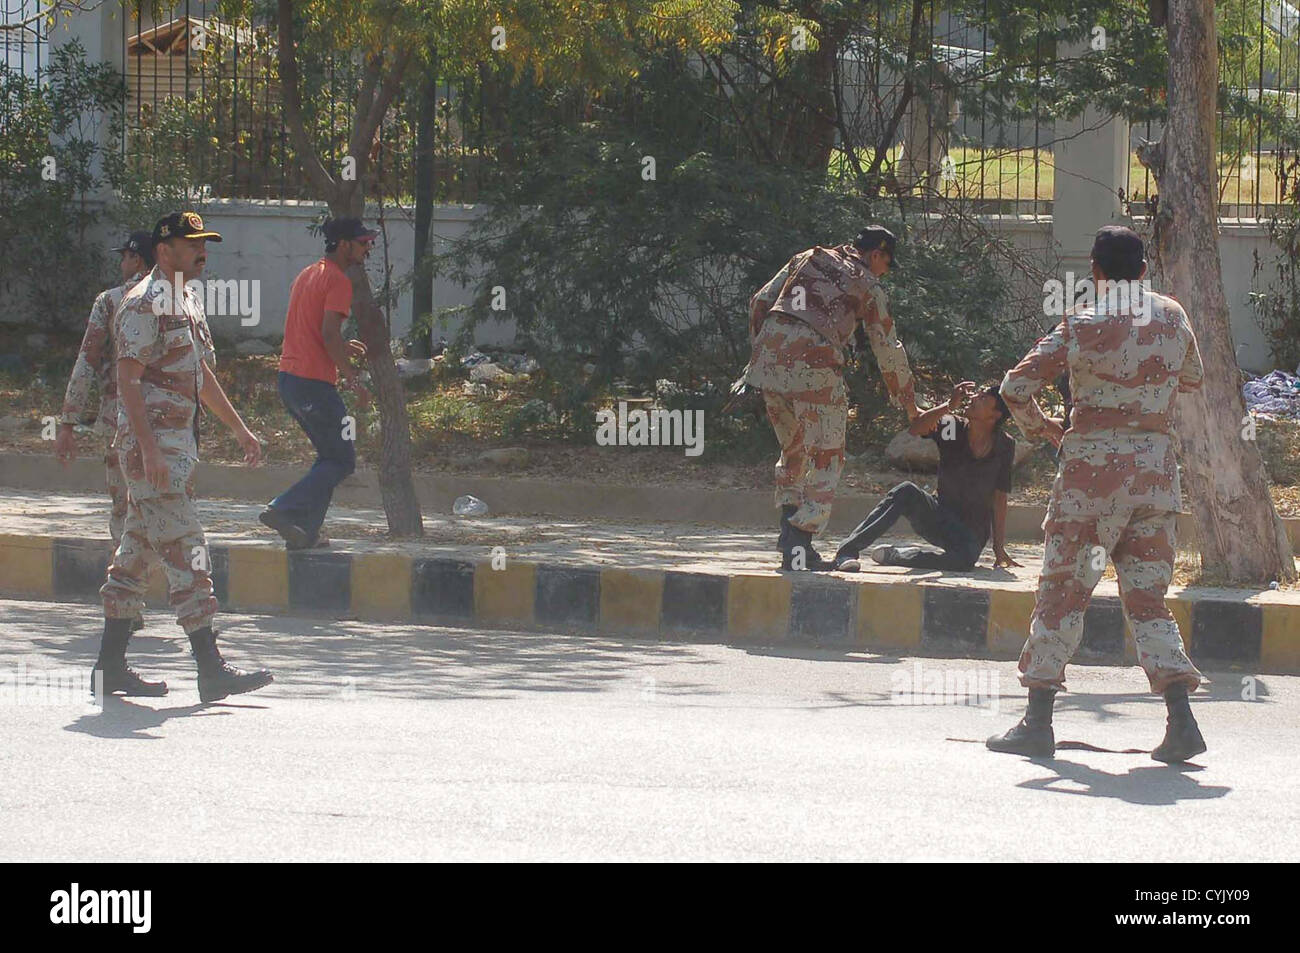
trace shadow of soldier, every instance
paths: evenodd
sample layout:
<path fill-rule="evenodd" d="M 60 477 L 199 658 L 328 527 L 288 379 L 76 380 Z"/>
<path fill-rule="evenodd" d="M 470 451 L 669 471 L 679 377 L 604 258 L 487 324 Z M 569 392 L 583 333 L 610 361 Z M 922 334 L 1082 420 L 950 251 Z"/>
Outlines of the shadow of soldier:
<path fill-rule="evenodd" d="M 103 708 L 82 715 L 72 724 L 65 726 L 64 730 L 87 734 L 95 737 L 118 739 L 161 740 L 162 735 L 149 733 L 150 729 L 158 728 L 172 719 L 193 716 L 226 715 L 231 713 L 225 710 L 212 710 L 212 705 L 202 703 L 175 707 L 154 709 L 128 700 L 122 697 L 110 695 L 106 697 Z"/>
<path fill-rule="evenodd" d="M 1227 794 L 1232 789 L 1225 786 L 1202 786 L 1190 773 L 1205 769 L 1192 763 L 1179 766 L 1163 766 L 1153 765 L 1130 768 L 1125 774 L 1113 774 L 1076 762 L 1057 759 L 1049 761 L 1034 758 L 1034 763 L 1052 769 L 1056 775 L 1022 782 L 1017 787 L 1056 793 L 1120 799 L 1128 803 L 1154 806 L 1175 804 L 1179 801 L 1218 798 Z"/>

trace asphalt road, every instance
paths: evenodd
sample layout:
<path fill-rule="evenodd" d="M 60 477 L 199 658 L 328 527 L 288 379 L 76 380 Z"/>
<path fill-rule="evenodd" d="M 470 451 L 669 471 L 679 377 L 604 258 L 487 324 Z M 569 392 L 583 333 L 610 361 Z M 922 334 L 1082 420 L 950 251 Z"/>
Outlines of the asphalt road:
<path fill-rule="evenodd" d="M 113 700 L 102 710 L 51 691 L 59 673 L 89 669 L 101 626 L 96 606 L 0 601 L 0 840 L 0 860 L 16 860 L 729 859 L 1293 861 L 1300 846 L 1300 804 L 1294 794 L 1300 677 L 1263 676 L 1253 682 L 1255 700 L 1243 700 L 1243 673 L 1219 673 L 1192 703 L 1210 747 L 1196 767 L 1168 768 L 1140 754 L 1068 750 L 1042 762 L 987 752 L 980 741 L 1018 719 L 1024 700 L 1011 663 L 883 657 L 865 653 L 621 641 L 585 637 L 227 615 L 221 643 L 232 662 L 266 664 L 278 678 L 267 690 L 212 705 L 199 704 L 186 642 L 165 613 L 150 612 L 147 633 L 132 642 L 131 659 L 145 673 L 165 676 L 173 689 L 167 699 Z M 1057 706 L 1057 737 L 1111 749 L 1150 748 L 1162 737 L 1163 703 L 1148 693 L 1139 669 L 1078 666 Z M 938 704 L 903 693 L 937 678 L 950 695 L 964 688 L 981 704 Z"/>

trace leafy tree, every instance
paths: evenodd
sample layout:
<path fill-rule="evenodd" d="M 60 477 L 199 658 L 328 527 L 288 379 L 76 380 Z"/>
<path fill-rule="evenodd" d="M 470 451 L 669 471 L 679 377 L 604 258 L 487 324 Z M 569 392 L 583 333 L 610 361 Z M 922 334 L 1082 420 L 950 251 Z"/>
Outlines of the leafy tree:
<path fill-rule="evenodd" d="M 1257 445 L 1244 431 L 1245 411 L 1231 335 L 1218 246 L 1215 144 L 1216 102 L 1221 80 L 1217 71 L 1215 6 L 1212 0 L 1180 0 L 1169 8 L 1169 121 L 1161 147 L 1145 153 L 1162 195 L 1155 223 L 1159 267 L 1172 293 L 1186 309 L 1196 330 L 1206 370 L 1202 390 L 1178 400 L 1176 424 L 1188 493 L 1199 528 L 1198 538 L 1203 568 L 1239 581 L 1295 580 L 1296 570 L 1288 535 L 1271 499 L 1267 474 Z"/>
<path fill-rule="evenodd" d="M 663 377 L 697 393 L 720 394 L 749 357 L 748 298 L 796 252 L 809 246 L 847 241 L 869 221 L 883 221 L 903 233 L 898 266 L 889 280 L 892 307 L 912 357 L 932 374 L 947 376 L 1004 370 L 1036 336 L 1037 326 L 1008 312 L 1007 288 L 993 256 L 976 234 L 927 240 L 919 229 L 913 240 L 895 208 L 864 196 L 854 188 L 781 165 L 716 155 L 701 147 L 713 139 L 704 114 L 717 103 L 703 89 L 709 81 L 675 67 L 669 55 L 640 73 L 635 104 L 593 111 L 591 121 L 570 129 L 550 129 L 517 146 L 533 158 L 517 173 L 497 183 L 486 212 L 461 243 L 434 259 L 437 272 L 476 289 L 464 333 L 501 315 L 494 307 L 503 291 L 519 338 L 558 381 L 555 391 L 563 412 L 578 416 L 620 377 L 646 393 Z M 884 397 L 865 382 L 879 375 L 859 375 L 859 399 L 883 404 Z M 673 123 L 644 122 L 668 108 L 676 114 Z M 646 158 L 654 159 L 654 178 L 646 178 Z"/>
<path fill-rule="evenodd" d="M 121 94 L 121 79 L 109 66 L 86 64 L 84 50 L 76 43 L 53 48 L 43 85 L 13 70 L 0 69 L 0 209 L 0 261 L 5 262 L 0 287 L 35 324 L 54 329 L 72 327 L 84 314 L 85 304 L 106 282 L 105 258 L 97 246 L 87 242 L 87 234 L 103 213 L 93 200 L 104 179 L 96 170 L 98 134 L 102 124 L 113 122 Z"/>
<path fill-rule="evenodd" d="M 332 215 L 359 215 L 363 212 L 375 136 L 397 94 L 408 69 L 427 67 L 429 54 L 435 49 L 445 69 L 491 62 L 496 52 L 502 65 L 526 66 L 540 75 L 600 77 L 635 71 L 641 36 L 668 42 L 720 43 L 735 5 L 727 0 L 630 1 L 601 4 L 600 15 L 593 16 L 589 5 L 572 0 L 524 0 L 506 5 L 479 0 L 375 0 L 346 4 L 313 0 L 277 0 L 278 62 L 286 125 L 298 159 L 317 194 L 328 203 Z M 366 343 L 383 427 L 380 485 L 391 534 L 419 535 L 423 526 L 410 474 L 410 434 L 404 395 L 389 347 L 390 334 L 362 268 L 353 269 L 354 313 L 362 340 Z M 309 123 L 311 113 L 302 96 L 300 59 L 311 50 L 318 57 L 341 50 L 357 65 L 356 105 L 347 125 L 345 166 L 331 165 Z"/>

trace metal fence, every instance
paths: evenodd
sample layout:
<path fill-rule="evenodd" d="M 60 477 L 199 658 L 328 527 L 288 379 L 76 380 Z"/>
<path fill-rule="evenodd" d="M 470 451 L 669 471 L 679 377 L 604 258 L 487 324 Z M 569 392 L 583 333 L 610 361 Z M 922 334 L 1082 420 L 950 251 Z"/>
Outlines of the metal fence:
<path fill-rule="evenodd" d="M 44 15 L 42 0 L 0 0 L 0 68 L 40 83 L 47 64 L 49 48 L 48 24 Z"/>
<path fill-rule="evenodd" d="M 125 61 L 122 149 L 138 175 L 160 177 L 187 176 L 202 189 L 203 197 L 287 200 L 315 198 L 295 157 L 283 117 L 273 23 L 233 24 L 220 20 L 205 0 L 182 0 L 170 20 L 152 25 L 138 12 L 120 20 Z M 358 72 L 355 62 L 344 56 L 315 68 L 303 63 L 300 94 L 325 165 L 338 175 L 347 152 L 347 133 Z M 391 106 L 370 156 L 372 170 L 371 193 L 409 199 L 414 171 L 414 124 L 410 103 L 404 94 Z M 453 145 L 445 135 L 435 151 L 442 162 L 436 171 L 443 198 L 471 196 L 463 161 L 454 169 L 448 165 Z M 463 112 L 465 100 L 447 84 L 440 110 L 444 129 L 455 129 L 457 109 Z"/>
<path fill-rule="evenodd" d="M 879 0 L 836 58 L 834 81 L 835 106 L 844 131 L 836 131 L 828 168 L 830 176 L 850 175 L 855 161 L 879 159 L 879 170 L 895 193 L 921 205 L 962 200 L 975 212 L 1047 213 L 1052 209 L 1054 132 L 1037 80 L 1030 101 L 1011 104 L 981 101 L 981 70 L 992 45 L 990 36 L 931 2 L 926 8 L 924 69 L 913 72 L 913 95 L 898 124 L 889 127 L 903 88 L 896 42 L 909 5 Z M 201 196 L 286 200 L 314 198 L 294 154 L 283 119 L 273 23 L 225 23 L 210 0 L 182 0 L 156 21 L 126 0 L 104 0 L 115 5 L 125 63 L 119 151 L 131 173 L 145 179 L 189 181 Z M 1222 0 L 1218 5 L 1222 95 L 1218 122 L 1221 213 L 1226 217 L 1262 217 L 1289 200 L 1297 170 L 1292 142 L 1300 138 L 1300 12 L 1285 0 Z M 506 89 L 481 71 L 464 76 L 441 75 L 436 62 L 421 88 L 415 76 L 389 110 L 371 154 L 372 194 L 407 203 L 415 191 L 419 129 L 422 122 L 436 201 L 474 201 L 494 164 L 510 153 L 509 132 L 519 120 L 503 111 L 536 110 L 539 118 L 570 123 L 589 119 L 593 110 L 620 110 L 635 124 L 674 122 L 674 117 L 639 111 L 635 92 L 592 96 L 558 113 L 553 101 L 542 103 L 525 88 Z M 768 109 L 773 63 L 741 56 L 689 63 L 695 75 L 714 83 L 708 128 L 682 129 L 704 147 L 739 154 L 754 147 L 753 121 Z M 302 98 L 327 167 L 342 166 L 358 69 L 353 59 L 343 55 L 302 69 Z M 0 0 L 4 10 L 3 69 L 42 81 L 50 44 L 39 0 Z M 1155 185 L 1132 151 L 1123 195 L 1140 214 Z M 1160 127 L 1147 123 L 1133 126 L 1133 140 L 1160 138 Z"/>
<path fill-rule="evenodd" d="M 1221 218 L 1254 219 L 1274 216 L 1281 207 L 1296 201 L 1297 167 L 1296 145 L 1300 137 L 1300 9 L 1285 0 L 1219 0 L 1216 6 L 1221 87 L 1217 121 L 1218 187 Z M 1126 196 L 1136 211 L 1147 205 L 1156 188 L 1151 174 L 1137 162 L 1135 152 L 1131 152 Z M 1148 122 L 1132 127 L 1132 145 L 1161 139 L 1165 130 L 1158 124 Z"/>

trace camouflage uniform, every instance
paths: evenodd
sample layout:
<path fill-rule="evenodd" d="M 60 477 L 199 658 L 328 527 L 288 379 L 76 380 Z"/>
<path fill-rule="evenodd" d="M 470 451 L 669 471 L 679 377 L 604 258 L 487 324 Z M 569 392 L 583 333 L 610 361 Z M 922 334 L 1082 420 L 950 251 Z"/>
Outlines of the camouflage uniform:
<path fill-rule="evenodd" d="M 119 465 L 117 450 L 113 446 L 117 423 L 117 397 L 116 366 L 111 329 L 112 318 L 125 293 L 144 276 L 139 272 L 122 285 L 102 292 L 96 298 L 89 317 L 80 350 L 67 386 L 60 416 L 60 423 L 75 425 L 80 422 L 89 404 L 92 385 L 97 384 L 100 398 L 95 430 L 105 440 L 104 461 L 107 486 L 110 498 L 110 533 L 115 543 L 120 540 L 127 506 L 127 490 Z"/>
<path fill-rule="evenodd" d="M 114 338 L 118 359 L 131 358 L 145 365 L 140 384 L 148 421 L 168 469 L 169 485 L 160 492 L 146 480 L 142 453 L 123 405 L 119 409 L 116 443 L 129 495 L 124 530 L 101 590 L 107 619 L 133 617 L 141 610 L 146 590 L 146 559 L 151 550 L 161 558 L 167 578 L 170 602 L 187 634 L 208 625 L 218 608 L 211 582 L 206 542 L 193 499 L 193 476 L 197 461 L 197 427 L 198 395 L 204 377 L 200 361 L 215 362 L 215 353 L 201 302 L 188 288 L 184 290 L 179 314 L 175 314 L 167 279 L 158 268 L 125 295 L 114 324 Z M 169 299 L 159 304 L 162 316 L 154 313 L 155 300 Z"/>
<path fill-rule="evenodd" d="M 1139 661 L 1156 693 L 1180 681 L 1194 692 L 1201 676 L 1185 653 L 1178 627 L 1163 599 L 1172 577 L 1177 513 L 1181 510 L 1180 487 L 1170 428 L 1176 394 L 1199 388 L 1204 371 L 1193 331 L 1182 307 L 1170 297 L 1150 294 L 1148 320 L 1097 309 L 1071 314 L 1005 376 L 1000 390 L 1020 428 L 1031 438 L 1044 437 L 1046 420 L 1032 395 L 1068 369 L 1074 402 L 1046 515 L 1044 560 L 1029 632 L 1019 663 L 1022 684 L 1030 688 L 1064 688 L 1064 669 L 1081 640 L 1085 610 L 1104 569 L 1104 551 L 1115 563 L 1123 610 L 1133 635 Z"/>
<path fill-rule="evenodd" d="M 843 379 L 844 350 L 860 323 L 865 331 L 893 401 L 900 406 L 914 403 L 913 385 L 906 352 L 894 333 L 885 293 L 868 268 L 865 256 L 850 244 L 830 248 L 818 246 L 797 255 L 750 300 L 752 354 L 743 380 L 762 390 L 768 415 L 783 450 L 775 468 L 776 506 L 793 505 L 798 507 L 789 524 L 817 535 L 826 525 L 843 464 L 848 400 Z"/>

